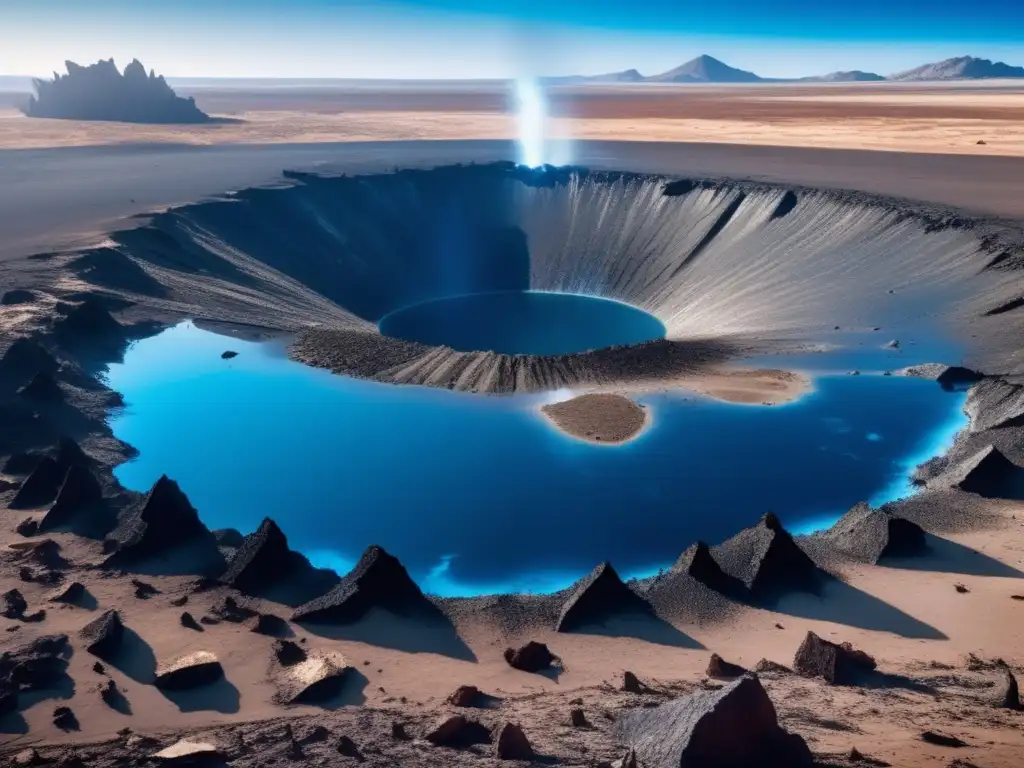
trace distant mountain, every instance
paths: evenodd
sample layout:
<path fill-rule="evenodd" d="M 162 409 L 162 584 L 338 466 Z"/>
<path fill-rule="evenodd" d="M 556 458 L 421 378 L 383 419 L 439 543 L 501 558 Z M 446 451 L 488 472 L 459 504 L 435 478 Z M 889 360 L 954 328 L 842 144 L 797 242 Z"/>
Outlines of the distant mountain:
<path fill-rule="evenodd" d="M 874 73 L 857 70 L 850 71 L 839 71 L 820 76 L 801 78 L 801 81 L 810 82 L 872 82 L 885 81 L 887 78 Z"/>
<path fill-rule="evenodd" d="M 747 83 L 762 82 L 762 78 L 751 72 L 734 68 L 708 55 L 702 55 L 675 68 L 661 74 L 646 78 L 646 82 L 701 83 Z"/>
<path fill-rule="evenodd" d="M 1017 67 L 986 59 L 964 56 L 925 65 L 893 75 L 888 79 L 899 81 L 932 81 L 1007 78 L 1024 78 L 1024 67 Z"/>
<path fill-rule="evenodd" d="M 625 71 L 589 76 L 581 75 L 543 78 L 545 83 L 554 85 L 563 84 L 608 83 L 633 83 L 644 82 L 646 78 L 636 69 L 630 69 Z"/>

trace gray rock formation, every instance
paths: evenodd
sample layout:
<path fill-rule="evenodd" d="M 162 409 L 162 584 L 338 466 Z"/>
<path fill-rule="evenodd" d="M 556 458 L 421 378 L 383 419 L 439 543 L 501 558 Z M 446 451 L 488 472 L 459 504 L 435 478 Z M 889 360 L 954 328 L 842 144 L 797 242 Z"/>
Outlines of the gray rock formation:
<path fill-rule="evenodd" d="M 19 390 L 19 394 L 24 398 L 35 403 L 53 405 L 64 401 L 64 393 L 53 375 L 39 370 L 26 385 Z"/>
<path fill-rule="evenodd" d="M 33 79 L 36 95 L 31 97 L 25 111 L 29 117 L 141 123 L 201 123 L 210 121 L 210 117 L 197 108 L 193 98 L 179 98 L 162 77 L 151 71 L 148 75 L 139 60 L 133 60 L 121 74 L 111 58 L 84 67 L 70 61 L 66 62 L 67 75 L 54 74 L 53 80 Z"/>
<path fill-rule="evenodd" d="M 273 699 L 280 704 L 316 704 L 329 701 L 339 693 L 347 676 L 351 673 L 351 666 L 342 654 L 316 651 L 307 655 L 304 660 L 280 668 L 272 675 L 276 691 Z"/>
<path fill-rule="evenodd" d="M 9 505 L 11 509 L 25 509 L 39 506 L 54 501 L 60 489 L 67 471 L 58 461 L 49 456 L 43 456 L 25 481 L 19 489 Z"/>
<path fill-rule="evenodd" d="M 260 594 L 275 585 L 296 577 L 309 574 L 314 570 L 305 557 L 289 548 L 286 536 L 272 519 L 264 518 L 257 530 L 243 539 L 219 580 L 247 594 Z"/>
<path fill-rule="evenodd" d="M 615 722 L 615 733 L 617 740 L 633 749 L 640 764 L 647 768 L 799 768 L 813 765 L 812 754 L 801 737 L 786 731 L 779 726 L 774 706 L 756 677 L 746 676 L 715 691 L 700 692 L 663 704 L 657 708 L 636 710 L 626 713 Z"/>
<path fill-rule="evenodd" d="M 793 670 L 806 677 L 820 677 L 830 683 L 840 685 L 854 685 L 862 681 L 865 675 L 873 671 L 876 666 L 874 659 L 862 651 L 856 650 L 848 643 L 836 644 L 823 639 L 813 632 L 809 632 L 795 654 Z"/>
<path fill-rule="evenodd" d="M 1007 78 L 1024 78 L 1024 67 L 1011 66 L 1004 63 L 968 56 L 962 56 L 927 64 L 891 75 L 889 79 L 897 81 L 936 81 Z"/>
<path fill-rule="evenodd" d="M 1024 385 L 1011 383 L 1002 379 L 995 378 L 982 381 L 972 388 L 968 394 L 964 409 L 970 420 L 970 432 L 977 433 L 990 429 L 1014 426 L 1024 426 Z"/>
<path fill-rule="evenodd" d="M 715 558 L 725 572 L 741 581 L 755 596 L 787 591 L 816 591 L 819 585 L 821 573 L 813 561 L 800 549 L 775 515 L 767 512 L 755 526 L 745 529 L 712 550 Z"/>
<path fill-rule="evenodd" d="M 90 622 L 80 630 L 79 635 L 84 642 L 86 650 L 102 659 L 109 660 L 116 657 L 120 651 L 124 632 L 124 627 L 119 613 L 115 610 L 107 610 L 102 615 Z"/>
<path fill-rule="evenodd" d="M 725 573 L 712 555 L 710 549 L 705 542 L 696 542 L 683 552 L 670 570 L 668 575 L 685 574 L 695 579 L 710 588 L 725 594 L 731 594 L 744 586 L 735 578 Z"/>
<path fill-rule="evenodd" d="M 158 666 L 156 672 L 154 683 L 157 687 L 166 690 L 185 690 L 208 685 L 215 682 L 223 677 L 223 669 L 217 657 L 214 653 L 206 651 L 196 651 L 174 659 L 170 662 Z"/>
<path fill-rule="evenodd" d="M 618 614 L 645 614 L 650 612 L 651 606 L 625 585 L 611 565 L 606 562 L 596 567 L 593 571 L 570 588 L 562 606 L 556 625 L 556 630 L 562 632 L 572 631 L 588 624 L 599 624 L 611 616 Z"/>
<path fill-rule="evenodd" d="M 53 530 L 67 524 L 80 512 L 102 502 L 102 491 L 98 481 L 89 468 L 81 465 L 73 465 L 68 470 L 54 503 L 41 520 L 39 528 L 41 532 Z"/>
<path fill-rule="evenodd" d="M 989 445 L 950 468 L 937 477 L 928 482 L 929 487 L 952 487 L 987 498 L 1007 498 L 1011 499 L 1024 498 L 1024 468 L 1019 467 L 1008 459 L 995 446 Z"/>
<path fill-rule="evenodd" d="M 862 502 L 853 507 L 823 534 L 824 538 L 840 551 L 861 561 L 874 564 L 886 556 L 903 557 L 921 554 L 926 550 L 925 533 L 917 524 L 889 513 L 885 508 L 873 509 L 866 503 Z"/>
<path fill-rule="evenodd" d="M 750 83 L 759 82 L 763 79 L 751 72 L 734 68 L 708 55 L 702 55 L 681 65 L 663 73 L 646 78 L 651 82 L 696 83 Z"/>

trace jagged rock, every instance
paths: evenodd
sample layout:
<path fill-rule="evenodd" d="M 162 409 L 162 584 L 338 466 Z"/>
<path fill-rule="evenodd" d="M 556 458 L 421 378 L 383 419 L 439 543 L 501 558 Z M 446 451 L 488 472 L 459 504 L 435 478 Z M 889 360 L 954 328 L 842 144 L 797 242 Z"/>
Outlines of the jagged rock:
<path fill-rule="evenodd" d="M 232 596 L 225 596 L 223 602 L 213 608 L 213 612 L 216 617 L 222 620 L 232 623 L 243 623 L 257 616 L 257 612 L 247 606 L 240 604 Z"/>
<path fill-rule="evenodd" d="M 252 632 L 275 637 L 281 637 L 289 633 L 289 625 L 285 620 L 277 616 L 270 614 L 258 613 L 246 623 L 247 628 Z"/>
<path fill-rule="evenodd" d="M 100 674 L 106 674 L 106 670 L 103 664 L 98 661 L 94 663 L 92 668 L 95 673 Z"/>
<path fill-rule="evenodd" d="M 366 549 L 357 565 L 328 593 L 298 607 L 293 614 L 293 621 L 320 623 L 356 621 L 372 608 L 381 608 L 400 615 L 416 613 L 432 617 L 439 614 L 435 606 L 426 598 L 399 561 L 377 545 Z"/>
<path fill-rule="evenodd" d="M 809 631 L 795 655 L 793 669 L 798 673 L 807 677 L 820 677 L 833 684 L 848 685 L 856 684 L 868 673 L 875 669 L 876 663 L 868 654 L 854 649 L 849 643 L 835 644 L 821 638 Z"/>
<path fill-rule="evenodd" d="M 33 377 L 30 382 L 19 390 L 20 396 L 35 403 L 55 404 L 64 401 L 64 393 L 55 379 L 50 373 L 38 372 Z"/>
<path fill-rule="evenodd" d="M 735 579 L 724 572 L 712 555 L 710 549 L 706 543 L 698 541 L 683 552 L 670 570 L 670 574 L 686 574 L 716 591 L 727 593 L 734 591 L 740 584 Z"/>
<path fill-rule="evenodd" d="M 167 690 L 184 690 L 208 685 L 215 682 L 223 677 L 223 669 L 216 655 L 207 651 L 196 651 L 177 658 L 166 664 L 157 667 L 154 683 L 157 687 Z"/>
<path fill-rule="evenodd" d="M 285 704 L 305 703 L 310 704 L 320 703 L 333 698 L 340 689 L 351 666 L 340 653 L 316 652 L 308 655 L 305 660 L 282 668 L 273 678 L 277 689 L 273 699 L 278 703 Z"/>
<path fill-rule="evenodd" d="M 650 605 L 624 584 L 612 566 L 607 562 L 598 566 L 588 575 L 571 587 L 563 604 L 556 626 L 557 631 L 571 631 L 587 624 L 600 623 L 610 616 L 619 613 L 646 613 L 650 611 Z"/>
<path fill-rule="evenodd" d="M 290 640 L 278 640 L 274 645 L 274 652 L 278 662 L 281 666 L 288 667 L 302 662 L 307 659 L 307 653 L 300 645 Z"/>
<path fill-rule="evenodd" d="M 27 338 L 21 338 L 14 341 L 0 358 L 0 375 L 7 377 L 16 377 L 24 379 L 37 373 L 43 373 L 51 375 L 58 373 L 60 365 L 57 361 L 38 341 Z"/>
<path fill-rule="evenodd" d="M 180 617 L 179 621 L 182 626 L 197 631 L 204 631 L 202 627 L 189 612 L 183 612 Z"/>
<path fill-rule="evenodd" d="M 706 674 L 710 677 L 719 678 L 733 678 L 740 677 L 747 674 L 747 670 L 740 666 L 726 661 L 716 653 L 711 656 Z"/>
<path fill-rule="evenodd" d="M 115 557 L 142 558 L 162 553 L 186 543 L 206 542 L 215 549 L 216 543 L 209 531 L 201 522 L 196 511 L 176 482 L 163 475 L 154 485 L 143 502 L 128 511 L 108 537 L 105 543 L 106 549 Z"/>
<path fill-rule="evenodd" d="M 55 540 L 47 539 L 11 543 L 8 547 L 17 553 L 16 557 L 20 562 L 28 561 L 49 569 L 60 569 L 68 566 L 67 561 L 61 556 L 61 547 Z M 46 581 L 46 578 L 33 577 L 30 581 Z M 60 574 L 56 574 L 56 582 L 61 580 Z"/>
<path fill-rule="evenodd" d="M 64 344 L 74 344 L 86 341 L 123 341 L 125 337 L 124 329 L 96 297 L 90 297 L 68 311 L 65 317 L 55 325 L 55 333 Z"/>
<path fill-rule="evenodd" d="M 925 364 L 908 367 L 899 372 L 903 375 L 934 380 L 938 382 L 944 389 L 953 390 L 974 384 L 984 379 L 983 375 L 970 369 L 960 366 L 949 366 L 942 364 Z"/>
<path fill-rule="evenodd" d="M 75 464 L 68 469 L 53 505 L 40 522 L 40 531 L 53 530 L 70 522 L 78 512 L 102 501 L 102 491 L 99 483 L 89 467 Z"/>
<path fill-rule="evenodd" d="M 998 707 L 1016 711 L 1022 709 L 1018 683 L 1012 671 L 1007 664 L 1002 666 L 1004 678 L 999 688 L 996 701 Z"/>
<path fill-rule="evenodd" d="M 627 670 L 623 672 L 622 678 L 622 682 L 620 687 L 622 691 L 638 694 L 642 692 L 643 687 L 636 675 L 632 672 Z"/>
<path fill-rule="evenodd" d="M 12 589 L 0 595 L 0 615 L 10 619 L 21 619 L 24 615 L 28 607 L 27 602 L 18 589 Z"/>
<path fill-rule="evenodd" d="M 579 708 L 571 708 L 569 718 L 571 726 L 575 728 L 585 728 L 590 726 L 583 709 Z"/>
<path fill-rule="evenodd" d="M 103 659 L 109 660 L 116 657 L 120 650 L 124 631 L 124 627 L 119 613 L 115 610 L 108 610 L 96 619 L 86 625 L 79 633 L 80 637 L 84 640 L 87 651 Z"/>
<path fill-rule="evenodd" d="M 147 76 L 145 67 L 135 59 L 120 73 L 112 58 L 84 67 L 70 61 L 65 62 L 67 75 L 55 73 L 52 80 L 33 79 L 36 95 L 30 98 L 24 113 L 32 117 L 42 118 L 140 123 L 208 123 L 211 118 L 196 107 L 194 99 L 178 97 L 162 76 L 157 76 L 152 70 Z"/>
<path fill-rule="evenodd" d="M 790 668 L 776 662 L 763 658 L 755 665 L 753 672 L 760 674 L 770 673 L 789 674 L 793 672 Z"/>
<path fill-rule="evenodd" d="M 535 673 L 550 668 L 557 658 L 549 650 L 545 644 L 534 641 L 530 641 L 517 649 L 509 648 L 505 650 L 504 657 L 507 663 L 514 668 L 522 671 Z"/>
<path fill-rule="evenodd" d="M 790 590 L 815 592 L 819 586 L 821 573 L 812 560 L 800 549 L 775 515 L 767 512 L 755 526 L 746 529 L 714 548 L 715 558 L 725 572 L 741 581 L 755 596 Z"/>
<path fill-rule="evenodd" d="M 528 761 L 534 759 L 534 752 L 525 734 L 519 725 L 511 723 L 506 723 L 500 728 L 496 741 L 496 754 L 499 759 Z"/>
<path fill-rule="evenodd" d="M 227 350 L 221 354 L 221 359 L 231 359 L 238 356 L 239 353 L 237 351 Z"/>
<path fill-rule="evenodd" d="M 852 508 L 824 533 L 824 537 L 834 546 L 845 553 L 862 561 L 875 564 L 885 556 L 903 557 L 921 554 L 926 550 L 925 532 L 913 522 L 893 515 L 883 509 L 873 509 L 862 501 Z"/>
<path fill-rule="evenodd" d="M 65 585 L 50 593 L 47 598 L 48 602 L 64 603 L 70 605 L 81 605 L 89 596 L 88 590 L 80 582 L 74 581 Z"/>
<path fill-rule="evenodd" d="M 11 509 L 22 509 L 40 506 L 52 502 L 56 497 L 63 483 L 67 470 L 51 457 L 43 456 L 9 504 Z"/>
<path fill-rule="evenodd" d="M 0 478 L 0 494 L 12 490 L 16 490 L 21 487 L 21 482 L 8 480 L 4 478 Z"/>
<path fill-rule="evenodd" d="M 447 698 L 447 702 L 453 706 L 460 707 L 474 707 L 478 706 L 481 698 L 481 692 L 476 686 L 468 685 L 461 685 Z"/>
<path fill-rule="evenodd" d="M 362 756 L 355 742 L 350 737 L 342 735 L 339 739 L 335 747 L 336 751 L 343 756 L 360 759 Z"/>
<path fill-rule="evenodd" d="M 684 766 L 698 766 L 709 768 L 796 768 L 813 765 L 812 755 L 801 737 L 786 731 L 779 726 L 774 706 L 756 677 L 745 676 L 716 690 L 700 692 L 664 704 L 656 708 L 630 711 L 621 716 L 615 723 L 616 738 L 634 750 L 644 768 L 680 768 Z"/>
<path fill-rule="evenodd" d="M 995 446 L 989 445 L 928 483 L 932 487 L 952 487 L 987 498 L 1024 498 L 1024 468 L 1019 467 L 1009 460 Z"/>
<path fill-rule="evenodd" d="M 1024 425 L 1024 385 L 1011 383 L 1001 379 L 985 379 L 974 386 L 969 392 L 964 407 L 964 411 L 970 419 L 970 433 L 977 433 L 996 428 Z"/>
<path fill-rule="evenodd" d="M 64 706 L 57 706 L 53 713 L 53 724 L 58 728 L 66 731 L 79 729 L 79 724 L 77 719 L 70 707 Z"/>
<path fill-rule="evenodd" d="M 16 705 L 18 692 L 29 692 L 46 689 L 55 686 L 66 674 L 67 663 L 63 657 L 68 648 L 68 639 L 66 635 L 52 635 L 40 637 L 14 650 L 0 653 L 0 690 L 6 691 L 4 706 L 9 707 Z"/>
<path fill-rule="evenodd" d="M 265 517 L 257 530 L 243 539 L 220 580 L 247 594 L 259 594 L 276 582 L 287 579 L 301 569 L 310 568 L 308 560 L 288 547 L 287 538 L 274 521 Z"/>
<path fill-rule="evenodd" d="M 225 756 L 218 747 L 211 743 L 180 740 L 174 744 L 150 756 L 150 759 L 165 765 L 196 765 L 206 761 L 222 760 Z"/>
<path fill-rule="evenodd" d="M 39 531 L 39 523 L 33 518 L 27 518 L 19 523 L 16 527 L 15 531 L 20 535 L 26 537 L 31 537 L 36 535 Z"/>
<path fill-rule="evenodd" d="M 238 531 L 232 528 L 220 529 L 212 531 L 213 535 L 219 546 L 225 547 L 236 548 L 241 547 L 246 538 Z"/>
<path fill-rule="evenodd" d="M 425 736 L 426 740 L 437 746 L 456 748 L 463 748 L 478 744 L 490 743 L 491 739 L 490 733 L 487 728 L 478 722 L 470 720 L 462 715 L 453 715 L 443 719 L 430 731 Z"/>
<path fill-rule="evenodd" d="M 146 582 L 134 578 L 130 580 L 134 590 L 134 594 L 137 599 L 149 599 L 153 596 L 161 594 L 160 590 Z"/>

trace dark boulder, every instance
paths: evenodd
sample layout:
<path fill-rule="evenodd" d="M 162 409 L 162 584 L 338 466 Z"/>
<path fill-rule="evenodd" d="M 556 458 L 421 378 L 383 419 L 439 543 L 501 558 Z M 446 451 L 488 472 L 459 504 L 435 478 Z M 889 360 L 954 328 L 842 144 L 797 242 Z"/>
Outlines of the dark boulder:
<path fill-rule="evenodd" d="M 164 690 L 186 690 L 211 684 L 223 678 L 223 669 L 216 655 L 206 651 L 197 651 L 177 658 L 166 664 L 158 665 L 153 685 Z"/>
<path fill-rule="evenodd" d="M 64 392 L 52 374 L 41 372 L 37 372 L 28 383 L 19 390 L 19 395 L 29 401 L 42 404 L 55 404 L 65 401 Z"/>
<path fill-rule="evenodd" d="M 996 703 L 998 707 L 1018 711 L 1022 709 L 1018 683 L 1017 680 L 1009 666 L 1002 664 L 1003 680 L 997 691 Z"/>
<path fill-rule="evenodd" d="M 729 595 L 742 586 L 736 579 L 725 573 L 712 555 L 710 549 L 706 543 L 698 541 L 683 552 L 670 570 L 668 574 L 686 574 L 710 588 Z"/>
<path fill-rule="evenodd" d="M 307 659 L 307 653 L 300 645 L 290 640 L 278 640 L 274 645 L 274 653 L 278 663 L 284 667 L 289 667 L 301 663 Z"/>
<path fill-rule="evenodd" d="M 743 530 L 713 549 L 715 558 L 726 573 L 738 579 L 756 596 L 765 596 L 788 591 L 817 592 L 822 573 L 811 559 L 799 547 L 774 514 L 766 513 L 756 525 Z"/>
<path fill-rule="evenodd" d="M 71 522 L 79 512 L 86 510 L 102 502 L 102 492 L 99 482 L 88 467 L 76 464 L 68 469 L 54 503 L 40 522 L 40 531 L 53 530 L 64 526 Z"/>
<path fill-rule="evenodd" d="M 164 553 L 186 544 L 204 544 L 215 550 L 216 543 L 208 529 L 201 522 L 196 511 L 176 482 L 164 475 L 156 482 L 143 501 L 129 509 L 122 516 L 117 526 L 107 537 L 105 547 L 115 560 L 143 558 Z"/>
<path fill-rule="evenodd" d="M 273 637 L 283 637 L 290 634 L 290 628 L 287 621 L 275 615 L 262 613 L 258 613 L 246 623 L 247 628 L 252 632 Z"/>
<path fill-rule="evenodd" d="M 12 542 L 9 547 L 18 553 L 17 560 L 24 562 L 31 562 L 51 570 L 65 568 L 68 564 L 61 554 L 61 546 L 51 538 Z M 34 573 L 33 578 L 26 581 L 46 581 L 49 579 L 39 577 L 39 575 Z M 56 573 L 56 581 L 60 581 L 62 577 Z M 51 574 L 49 578 L 51 584 L 54 578 Z"/>
<path fill-rule="evenodd" d="M 479 722 L 467 719 L 464 715 L 454 715 L 445 718 L 435 725 L 425 736 L 426 740 L 437 746 L 453 748 L 464 748 L 479 744 L 486 744 L 491 742 L 491 735 L 488 729 Z"/>
<path fill-rule="evenodd" d="M 20 289 L 15 289 L 4 292 L 0 299 L 0 305 L 7 306 L 19 305 L 34 302 L 36 298 L 35 294 L 28 290 Z"/>
<path fill-rule="evenodd" d="M 23 509 L 41 506 L 53 502 L 59 492 L 68 469 L 61 466 L 53 457 L 43 455 L 8 506 L 13 509 Z"/>
<path fill-rule="evenodd" d="M 134 596 L 138 599 L 147 600 L 156 595 L 162 594 L 160 590 L 151 584 L 138 579 L 134 578 L 130 580 L 134 590 Z"/>
<path fill-rule="evenodd" d="M 67 663 L 65 656 L 69 650 L 67 635 L 52 635 L 40 637 L 16 649 L 0 653 L 0 708 L 12 709 L 16 706 L 19 691 L 25 693 L 53 688 L 66 678 Z"/>
<path fill-rule="evenodd" d="M 240 604 L 233 596 L 226 596 L 221 603 L 213 607 L 212 612 L 217 618 L 227 622 L 239 624 L 244 623 L 258 615 L 258 612 L 246 605 Z"/>
<path fill-rule="evenodd" d="M 81 606 L 87 602 L 90 598 L 90 594 L 86 588 L 82 583 L 76 581 L 72 581 L 51 593 L 47 598 L 49 602 L 54 602 L 72 605 Z"/>
<path fill-rule="evenodd" d="M 760 674 L 792 674 L 793 670 L 786 666 L 762 657 L 754 667 L 754 672 Z"/>
<path fill-rule="evenodd" d="M 191 629 L 195 631 L 204 631 L 203 627 L 195 620 L 191 613 L 187 612 L 183 612 L 180 616 L 179 622 L 183 627 Z"/>
<path fill-rule="evenodd" d="M 569 722 L 571 726 L 575 728 L 586 728 L 590 726 L 583 709 L 579 708 L 574 708 L 570 710 Z"/>
<path fill-rule="evenodd" d="M 53 725 L 64 731 L 79 730 L 80 726 L 76 717 L 70 707 L 64 706 L 57 706 L 53 712 Z"/>
<path fill-rule="evenodd" d="M 529 761 L 534 759 L 535 754 L 525 734 L 519 725 L 511 723 L 506 723 L 499 728 L 496 743 L 496 754 L 499 759 Z"/>
<path fill-rule="evenodd" d="M 929 730 L 921 733 L 920 736 L 921 740 L 934 745 L 955 748 L 960 748 L 968 746 L 967 742 L 962 740 L 957 737 Z"/>
<path fill-rule="evenodd" d="M 109 660 L 117 657 L 121 649 L 121 645 L 125 629 L 119 613 L 115 610 L 108 610 L 81 629 L 79 635 L 84 642 L 87 651 L 103 659 Z"/>
<path fill-rule="evenodd" d="M 527 672 L 536 673 L 550 668 L 558 658 L 551 653 L 545 644 L 534 641 L 530 641 L 519 648 L 507 648 L 504 653 L 504 657 L 507 663 L 514 668 Z"/>
<path fill-rule="evenodd" d="M 11 619 L 22 619 L 29 606 L 27 602 L 18 589 L 12 589 L 0 595 L 0 614 L 6 618 Z"/>
<path fill-rule="evenodd" d="M 337 742 L 335 746 L 336 751 L 343 756 L 361 760 L 362 756 L 355 742 L 348 736 L 342 735 Z"/>
<path fill-rule="evenodd" d="M 849 510 L 830 528 L 823 535 L 833 546 L 848 555 L 864 562 L 875 564 L 884 557 L 904 557 L 922 554 L 927 549 L 925 532 L 915 523 L 891 514 L 884 508 L 872 509 L 868 504 L 861 502 Z"/>
<path fill-rule="evenodd" d="M 221 359 L 231 359 L 238 356 L 239 353 L 237 351 L 227 350 L 221 353 Z"/>
<path fill-rule="evenodd" d="M 720 678 L 732 678 L 741 677 L 747 673 L 747 670 L 740 666 L 726 661 L 719 654 L 712 654 L 706 673 L 709 677 Z"/>
<path fill-rule="evenodd" d="M 124 328 L 110 313 L 98 298 L 91 296 L 72 308 L 54 327 L 56 337 L 64 344 L 72 346 L 87 342 L 123 342 L 126 337 Z"/>
<path fill-rule="evenodd" d="M 603 563 L 569 589 L 562 606 L 556 625 L 556 630 L 562 632 L 572 631 L 588 624 L 599 624 L 613 615 L 626 613 L 641 614 L 649 613 L 651 609 L 648 603 L 641 598 L 624 584 L 610 563 Z"/>
<path fill-rule="evenodd" d="M 813 766 L 813 759 L 804 739 L 779 727 L 775 707 L 755 676 L 745 676 L 714 691 L 699 692 L 667 703 L 656 708 L 628 711 L 615 722 L 616 739 L 632 748 L 644 768 L 684 768 L 689 765 L 704 768 L 796 768 Z"/>
<path fill-rule="evenodd" d="M 285 535 L 273 520 L 265 518 L 255 532 L 245 536 L 219 580 L 247 594 L 260 594 L 275 584 L 288 579 L 302 570 L 311 568 L 306 558 L 290 549 Z"/>
<path fill-rule="evenodd" d="M 399 615 L 416 615 L 429 618 L 440 617 L 440 612 L 424 595 L 398 560 L 378 546 L 370 546 L 363 554 L 357 565 L 328 593 L 298 607 L 293 614 L 293 620 L 314 623 L 342 623 L 358 620 L 372 608 L 381 608 Z"/>
<path fill-rule="evenodd" d="M 331 701 L 340 693 L 351 668 L 344 656 L 336 653 L 320 652 L 312 652 L 301 662 L 287 666 L 283 666 L 274 672 L 273 679 L 276 689 L 273 700 L 280 704 L 319 704 Z"/>
<path fill-rule="evenodd" d="M 865 675 L 873 671 L 876 666 L 874 659 L 862 651 L 855 650 L 849 643 L 836 644 L 823 639 L 809 631 L 795 655 L 793 669 L 798 673 L 806 677 L 820 677 L 833 684 L 844 685 L 854 685 L 862 681 Z"/>
<path fill-rule="evenodd" d="M 61 366 L 58 362 L 38 341 L 27 338 L 21 338 L 14 341 L 0 358 L 0 376 L 9 380 L 22 380 L 22 384 L 37 373 L 55 375 Z"/>
<path fill-rule="evenodd" d="M 1008 459 L 995 446 L 989 445 L 961 462 L 930 482 L 929 485 L 952 487 L 987 498 L 1024 499 L 1024 468 L 1019 467 Z"/>
<path fill-rule="evenodd" d="M 620 688 L 622 691 L 626 692 L 639 694 L 643 692 L 643 686 L 637 676 L 632 672 L 627 670 L 622 673 L 622 682 Z"/>
<path fill-rule="evenodd" d="M 476 686 L 468 685 L 460 685 L 453 693 L 449 695 L 446 701 L 453 706 L 470 708 L 479 706 L 482 698 L 480 690 Z"/>

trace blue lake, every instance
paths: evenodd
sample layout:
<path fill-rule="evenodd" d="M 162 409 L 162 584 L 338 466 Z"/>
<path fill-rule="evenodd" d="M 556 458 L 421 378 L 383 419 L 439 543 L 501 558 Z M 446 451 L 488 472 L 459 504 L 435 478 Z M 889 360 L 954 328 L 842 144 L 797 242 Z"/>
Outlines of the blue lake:
<path fill-rule="evenodd" d="M 943 449 L 964 424 L 962 393 L 944 392 L 935 382 L 867 373 L 924 361 L 906 353 L 879 352 L 877 343 L 856 353 L 866 375 L 814 373 L 814 391 L 792 404 L 772 407 L 734 406 L 677 394 L 650 394 L 638 399 L 652 411 L 653 424 L 636 440 L 620 446 L 591 445 L 562 435 L 537 413 L 538 406 L 560 395 L 495 397 L 372 383 L 332 375 L 288 360 L 280 343 L 251 343 L 216 335 L 184 323 L 131 346 L 122 364 L 110 365 L 106 380 L 128 403 L 110 419 L 115 434 L 141 452 L 115 472 L 125 487 L 144 491 L 164 472 L 179 482 L 209 527 L 253 531 L 265 515 L 276 519 L 295 546 L 316 564 L 346 571 L 368 544 L 379 543 L 400 558 L 420 584 L 437 595 L 464 595 L 503 591 L 548 591 L 563 587 L 607 558 L 625 575 L 647 575 L 667 565 L 698 537 L 713 544 L 772 509 L 796 532 L 825 526 L 859 500 L 881 503 L 912 492 L 906 477 L 913 466 Z M 821 370 L 849 364 L 842 356 L 819 355 L 801 367 Z M 228 361 L 219 356 L 228 348 L 240 353 Z"/>

